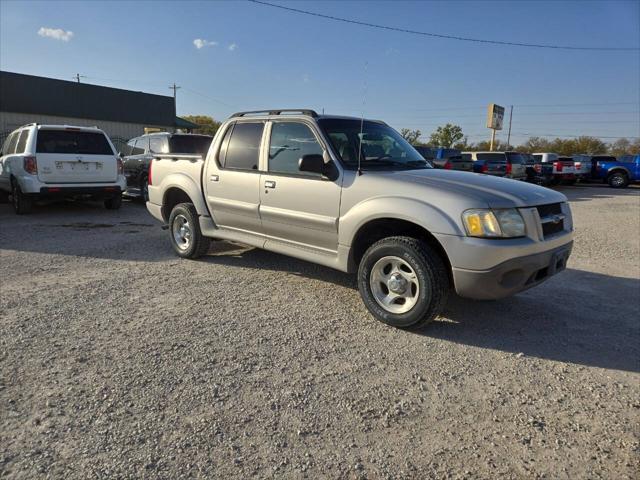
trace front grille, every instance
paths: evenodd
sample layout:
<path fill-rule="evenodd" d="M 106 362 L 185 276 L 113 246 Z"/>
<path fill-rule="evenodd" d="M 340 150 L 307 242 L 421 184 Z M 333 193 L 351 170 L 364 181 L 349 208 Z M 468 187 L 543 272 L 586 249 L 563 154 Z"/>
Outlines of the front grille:
<path fill-rule="evenodd" d="M 550 204 L 538 206 L 536 207 L 538 211 L 539 215 L 541 219 L 555 214 L 562 214 L 561 203 L 556 203 L 554 204 Z"/>
<path fill-rule="evenodd" d="M 564 220 L 560 220 L 558 223 L 552 222 L 544 223 L 542 224 L 543 234 L 545 238 L 550 235 L 551 235 L 564 231 Z"/>

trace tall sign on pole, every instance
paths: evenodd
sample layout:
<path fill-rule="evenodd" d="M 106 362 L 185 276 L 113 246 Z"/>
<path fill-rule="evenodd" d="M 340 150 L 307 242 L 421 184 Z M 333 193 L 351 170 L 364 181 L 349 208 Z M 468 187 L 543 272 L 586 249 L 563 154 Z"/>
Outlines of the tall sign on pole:
<path fill-rule="evenodd" d="M 502 130 L 505 110 L 505 108 L 496 104 L 491 103 L 488 107 L 486 127 L 492 130 L 490 147 L 490 151 L 493 151 L 495 139 L 496 130 Z"/>

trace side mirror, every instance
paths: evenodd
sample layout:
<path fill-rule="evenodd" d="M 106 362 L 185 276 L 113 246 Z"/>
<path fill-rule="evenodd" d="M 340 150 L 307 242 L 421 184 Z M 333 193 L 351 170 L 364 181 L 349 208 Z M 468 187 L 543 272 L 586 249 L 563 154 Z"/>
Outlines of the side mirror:
<path fill-rule="evenodd" d="M 307 172 L 311 173 L 322 174 L 325 168 L 325 164 L 323 156 L 319 154 L 307 154 L 299 159 L 299 170 L 302 172 Z"/>

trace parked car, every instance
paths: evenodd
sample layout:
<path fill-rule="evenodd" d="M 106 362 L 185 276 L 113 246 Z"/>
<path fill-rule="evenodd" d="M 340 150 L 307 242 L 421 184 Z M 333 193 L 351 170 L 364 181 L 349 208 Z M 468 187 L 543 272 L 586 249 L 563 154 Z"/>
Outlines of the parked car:
<path fill-rule="evenodd" d="M 559 154 L 553 153 L 534 153 L 534 158 L 544 164 L 551 164 L 553 169 L 553 177 L 554 175 L 553 183 L 558 184 L 564 182 L 570 182 L 575 180 L 575 171 L 573 161 L 572 159 L 568 159 L 560 160 Z"/>
<path fill-rule="evenodd" d="M 310 110 L 273 110 L 262 112 L 243 112 L 232 115 L 218 130 L 205 161 L 198 156 L 156 156 L 151 164 L 148 211 L 166 225 L 173 248 L 180 257 L 194 259 L 206 253 L 212 238 L 231 240 L 325 265 L 346 272 L 356 272 L 360 294 L 369 311 L 380 321 L 401 328 L 429 323 L 441 310 L 452 287 L 461 296 L 480 299 L 502 298 L 537 285 L 565 268 L 572 246 L 573 229 L 570 209 L 565 196 L 549 189 L 508 179 L 432 168 L 400 134 L 383 122 L 318 114 Z"/>
<path fill-rule="evenodd" d="M 124 194 L 129 197 L 137 197 L 146 202 L 148 198 L 148 169 L 153 155 L 158 153 L 167 154 L 189 154 L 206 155 L 213 137 L 206 135 L 161 132 L 142 135 L 129 140 L 123 152 L 124 160 L 124 170 L 127 181 L 127 186 Z"/>
<path fill-rule="evenodd" d="M 591 156 L 584 154 L 577 154 L 572 156 L 574 164 L 575 175 L 578 180 L 582 181 L 586 181 L 590 179 L 591 175 Z"/>
<path fill-rule="evenodd" d="M 595 155 L 591 157 L 591 171 L 590 180 L 596 181 L 600 181 L 604 180 L 599 176 L 598 168 L 600 164 L 607 162 L 617 162 L 617 157 L 610 155 Z"/>
<path fill-rule="evenodd" d="M 569 156 L 559 156 L 557 161 L 555 162 L 554 167 L 555 168 L 562 172 L 560 179 L 563 184 L 572 185 L 576 183 L 578 179 L 576 172 L 574 158 Z"/>
<path fill-rule="evenodd" d="M 640 154 L 634 155 L 624 155 L 614 161 L 596 160 L 596 178 L 607 183 L 614 188 L 625 188 L 632 182 L 636 182 L 640 181 Z"/>
<path fill-rule="evenodd" d="M 475 172 L 521 180 L 526 180 L 526 169 L 525 160 L 519 152 L 463 152 L 470 155 L 474 163 L 473 168 Z"/>
<path fill-rule="evenodd" d="M 460 150 L 441 147 L 436 148 L 424 146 L 413 146 L 422 156 L 433 164 L 435 168 L 439 168 L 473 172 L 473 163 L 470 158 L 462 157 Z"/>
<path fill-rule="evenodd" d="M 103 200 L 106 209 L 119 209 L 121 204 L 121 193 L 125 186 L 122 162 L 118 157 L 112 143 L 106 134 L 96 127 L 79 127 L 64 125 L 43 125 L 32 123 L 14 130 L 7 138 L 3 145 L 0 160 L 0 191 L 11 194 L 13 206 L 17 214 L 27 214 L 31 209 L 34 201 L 41 199 L 73 197 L 80 197 Z"/>
<path fill-rule="evenodd" d="M 533 154 L 521 154 L 525 160 L 526 172 L 526 180 L 531 183 L 542 185 L 550 185 L 553 181 L 553 165 L 546 163 L 542 163 L 540 159 L 536 159 Z"/>

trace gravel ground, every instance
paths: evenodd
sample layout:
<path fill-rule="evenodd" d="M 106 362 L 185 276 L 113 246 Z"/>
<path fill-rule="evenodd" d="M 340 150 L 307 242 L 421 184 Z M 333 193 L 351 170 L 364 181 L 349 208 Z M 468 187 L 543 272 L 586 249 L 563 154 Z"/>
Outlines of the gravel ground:
<path fill-rule="evenodd" d="M 31 216 L 16 217 L 7 205 L 0 205 L 0 473 L 11 478 L 497 478 L 637 478 L 640 467 L 640 188 L 617 191 L 601 186 L 563 188 L 571 200 L 577 234 L 568 270 L 531 291 L 498 302 L 474 302 L 452 297 L 441 320 L 416 333 L 389 328 L 371 318 L 360 301 L 352 276 L 272 253 L 221 242 L 214 244 L 208 257 L 198 261 L 179 260 L 173 253 L 167 235 L 140 205 L 126 202 L 120 212 L 107 211 L 97 204 L 59 204 L 38 207 Z"/>

